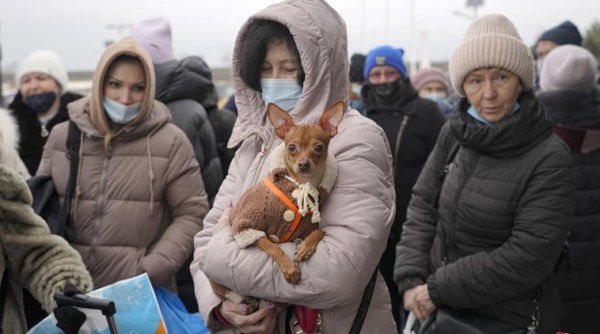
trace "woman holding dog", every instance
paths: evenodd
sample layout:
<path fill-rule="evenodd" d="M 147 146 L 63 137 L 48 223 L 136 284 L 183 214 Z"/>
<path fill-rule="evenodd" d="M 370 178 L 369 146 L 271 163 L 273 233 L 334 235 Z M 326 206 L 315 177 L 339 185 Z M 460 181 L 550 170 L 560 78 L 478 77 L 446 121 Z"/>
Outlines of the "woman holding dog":
<path fill-rule="evenodd" d="M 434 316 L 437 309 L 458 311 L 467 318 L 483 317 L 485 323 L 499 323 L 511 330 L 523 332 L 532 325 L 543 333 L 556 333 L 560 300 L 557 292 L 553 270 L 567 236 L 574 206 L 574 178 L 573 163 L 566 145 L 552 133 L 552 126 L 546 119 L 532 88 L 534 72 L 529 48 L 523 43 L 512 23 L 503 15 L 488 15 L 474 21 L 450 60 L 449 70 L 453 86 L 463 97 L 454 113 L 442 130 L 437 143 L 414 188 L 397 253 L 395 277 L 406 308 L 422 319 Z"/>
<path fill-rule="evenodd" d="M 336 134 L 331 140 L 329 150 L 336 158 L 339 168 L 337 180 L 320 211 L 321 219 L 320 227 L 325 234 L 311 259 L 297 264 L 302 276 L 296 285 L 289 284 L 272 258 L 257 247 L 240 248 L 233 238 L 227 208 L 236 203 L 245 190 L 263 179 L 269 171 L 269 162 L 275 149 L 281 142 L 267 118 L 267 103 L 272 102 L 290 113 L 296 124 L 316 124 L 325 110 L 340 100 L 348 105 L 348 65 L 346 27 L 340 16 L 324 1 L 301 0 L 275 4 L 253 15 L 242 28 L 237 39 L 233 63 L 234 80 L 238 118 L 229 145 L 233 147 L 241 143 L 226 178 L 204 223 L 204 228 L 195 238 L 195 257 L 192 267 L 200 311 L 211 332 L 246 333 L 285 333 L 289 326 L 286 316 L 289 303 L 319 310 L 322 330 L 327 333 L 348 333 L 356 316 L 366 286 L 377 267 L 377 261 L 382 255 L 393 220 L 395 200 L 389 146 L 382 130 L 355 110 L 347 109 Z M 386 286 L 381 275 L 376 275 L 374 290 L 362 328 L 362 333 L 396 333 Z M 242 294 L 270 301 L 254 313 L 249 314 L 246 305 L 220 300 L 211 289 L 209 278 Z M 294 258 L 295 243 L 286 242 L 279 245 L 289 258 Z"/>

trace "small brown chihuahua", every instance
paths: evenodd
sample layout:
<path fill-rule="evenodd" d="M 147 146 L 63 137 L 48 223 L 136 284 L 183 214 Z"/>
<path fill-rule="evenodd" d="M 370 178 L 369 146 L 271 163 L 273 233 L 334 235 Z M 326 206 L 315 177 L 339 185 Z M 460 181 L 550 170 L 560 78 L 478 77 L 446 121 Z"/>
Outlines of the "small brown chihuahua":
<path fill-rule="evenodd" d="M 319 208 L 327 195 L 327 191 L 320 185 L 326 173 L 329 141 L 336 133 L 344 113 L 344 103 L 339 101 L 325 111 L 321 117 L 318 125 L 296 125 L 290 114 L 273 104 L 269 104 L 267 109 L 269 120 L 273 125 L 277 134 L 284 142 L 283 160 L 285 168 L 276 168 L 261 182 L 247 190 L 230 212 L 230 217 L 234 238 L 242 248 L 252 245 L 256 245 L 272 257 L 280 267 L 286 280 L 293 285 L 300 281 L 300 271 L 295 263 L 308 260 L 315 253 L 318 243 L 324 238 L 324 233 L 319 228 L 320 217 Z M 245 297 L 211 280 L 213 291 L 223 299 L 228 299 L 238 303 L 247 303 L 254 307 L 257 301 L 252 298 Z M 293 262 L 276 243 L 290 241 L 301 240 L 296 249 Z M 297 200 L 297 207 L 292 201 Z"/>

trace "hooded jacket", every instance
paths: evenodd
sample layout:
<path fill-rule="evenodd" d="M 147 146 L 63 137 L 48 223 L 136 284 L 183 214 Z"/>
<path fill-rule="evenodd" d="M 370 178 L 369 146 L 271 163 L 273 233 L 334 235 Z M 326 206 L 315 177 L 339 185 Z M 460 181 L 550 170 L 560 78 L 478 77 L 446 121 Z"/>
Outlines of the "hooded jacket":
<path fill-rule="evenodd" d="M 166 104 L 172 114 L 172 122 L 184 131 L 193 146 L 196 158 L 199 163 L 205 187 L 210 203 L 212 203 L 224 178 L 220 159 L 217 152 L 217 146 L 215 134 L 202 103 L 208 99 L 214 88 L 210 71 L 207 64 L 199 57 L 188 57 L 181 60 L 172 60 L 159 64 L 155 64 L 156 80 L 156 99 Z"/>
<path fill-rule="evenodd" d="M 149 56 L 143 48 L 131 38 L 126 38 L 108 47 L 94 72 L 91 96 L 69 104 L 69 115 L 81 131 L 80 159 L 75 198 L 73 199 L 70 224 L 67 231 L 70 242 L 81 254 L 98 288 L 146 272 L 154 286 L 171 286 L 175 274 L 192 252 L 194 234 L 202 228 L 202 220 L 208 209 L 208 203 L 198 166 L 191 145 L 183 132 L 170 122 L 170 114 L 163 104 L 154 100 L 155 84 L 153 67 Z M 113 134 L 102 105 L 104 78 L 110 65 L 119 56 L 125 54 L 133 56 L 141 61 L 146 77 L 146 92 L 137 116 Z M 48 139 L 38 174 L 52 176 L 60 196 L 64 197 L 70 163 L 66 155 L 66 142 L 68 123 L 58 124 Z"/>
<path fill-rule="evenodd" d="M 483 125 L 466 113 L 469 105 L 464 97 L 457 110 L 442 129 L 436 146 L 432 152 L 414 188 L 398 248 L 394 275 L 400 293 L 419 284 L 427 283 L 430 296 L 435 305 L 458 309 L 469 309 L 524 329 L 531 324 L 535 298 L 541 299 L 541 333 L 556 332 L 559 304 L 553 270 L 569 230 L 574 204 L 573 163 L 565 144 L 551 132 L 551 125 L 545 118 L 534 93 L 528 90 L 519 97 L 520 110 L 494 125 Z M 454 143 L 458 143 L 459 148 L 450 165 L 444 165 Z M 437 195 L 440 209 L 435 209 Z"/>
<path fill-rule="evenodd" d="M 46 312 L 51 312 L 57 306 L 53 298 L 55 292 L 62 292 L 67 283 L 71 283 L 84 293 L 91 291 L 92 287 L 92 280 L 82 261 L 81 256 L 61 237 L 51 234 L 44 220 L 35 214 L 32 207 L 32 196 L 24 179 L 13 169 L 4 165 L 0 164 L 0 279 L 5 275 L 9 275 L 2 327 L 4 333 L 25 333 L 27 329 L 25 314 L 23 310 L 23 288 L 27 289 L 41 304 Z"/>
<path fill-rule="evenodd" d="M 324 332 L 330 333 L 347 333 L 354 319 L 366 286 L 384 250 L 394 216 L 395 202 L 389 145 L 381 128 L 352 109 L 348 109 L 338 128 L 338 133 L 330 142 L 329 150 L 337 160 L 339 168 L 337 180 L 321 210 L 321 228 L 326 235 L 309 261 L 297 264 L 303 276 L 298 284 L 292 285 L 287 282 L 276 263 L 265 253 L 254 247 L 240 249 L 229 226 L 213 236 L 213 227 L 218 221 L 226 207 L 236 203 L 244 191 L 264 178 L 269 170 L 267 161 L 280 141 L 266 117 L 266 108 L 261 94 L 245 85 L 239 76 L 241 50 L 249 24 L 258 19 L 274 20 L 286 25 L 294 37 L 306 75 L 301 96 L 291 114 L 297 124 L 317 124 L 322 114 L 328 107 L 341 100 L 348 104 L 348 64 L 346 26 L 340 16 L 325 1 L 297 0 L 277 3 L 252 16 L 241 29 L 236 42 L 233 60 L 233 68 L 238 118 L 228 146 L 233 147 L 241 143 L 213 207 L 205 219 L 205 229 L 196 235 L 194 261 L 191 267 L 201 314 L 212 332 L 219 332 L 219 324 L 210 313 L 222 302 L 212 291 L 208 278 L 244 294 L 276 302 L 297 304 L 320 310 Z M 382 276 L 378 274 L 373 295 L 361 333 L 396 333 L 387 287 Z M 279 245 L 289 258 L 293 258 L 295 244 L 288 242 Z M 285 311 L 281 311 L 278 318 L 279 332 L 284 333 Z M 233 329 L 221 331 L 235 333 Z"/>
<path fill-rule="evenodd" d="M 573 222 L 568 239 L 568 251 L 559 266 L 557 277 L 558 287 L 563 305 L 563 312 L 560 330 L 565 332 L 580 333 L 600 332 L 600 319 L 595 315 L 600 306 L 600 287 L 597 283 L 600 279 L 600 259 L 596 250 L 600 248 L 600 207 L 598 199 L 600 198 L 600 90 L 596 86 L 583 89 L 563 89 L 554 91 L 542 92 L 538 95 L 545 109 L 548 119 L 554 123 L 554 131 L 569 144 L 575 167 L 576 204 Z"/>
<path fill-rule="evenodd" d="M 82 95 L 70 92 L 66 92 L 59 97 L 60 103 L 57 114 L 44 125 L 40 123 L 37 112 L 28 107 L 24 102 L 20 90 L 8 108 L 13 111 L 13 116 L 17 122 L 21 136 L 21 142 L 19 146 L 19 155 L 27 167 L 29 174 L 34 175 L 38 168 L 41 161 L 43 149 L 49 134 L 54 126 L 69 119 L 67 108 L 68 103 L 81 99 Z"/>

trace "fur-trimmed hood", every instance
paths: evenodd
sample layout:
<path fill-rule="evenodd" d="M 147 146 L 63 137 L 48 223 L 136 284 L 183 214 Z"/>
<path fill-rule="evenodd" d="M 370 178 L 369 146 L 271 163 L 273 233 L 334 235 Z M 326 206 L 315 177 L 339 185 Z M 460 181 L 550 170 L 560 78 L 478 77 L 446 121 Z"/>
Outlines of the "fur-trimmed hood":
<path fill-rule="evenodd" d="M 18 127 L 15 120 L 8 109 L 0 108 L 0 164 L 14 169 L 24 178 L 29 178 L 30 176 L 23 162 L 20 158 L 18 154 L 19 134 Z"/>

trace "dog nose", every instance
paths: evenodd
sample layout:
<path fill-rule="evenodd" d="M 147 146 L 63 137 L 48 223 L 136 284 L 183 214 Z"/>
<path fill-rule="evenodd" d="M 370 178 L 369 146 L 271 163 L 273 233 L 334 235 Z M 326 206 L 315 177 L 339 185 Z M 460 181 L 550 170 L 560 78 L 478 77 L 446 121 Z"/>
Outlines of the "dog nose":
<path fill-rule="evenodd" d="M 310 168 L 310 162 L 308 161 L 303 161 L 298 163 L 298 167 L 300 171 L 305 172 L 309 170 Z"/>

